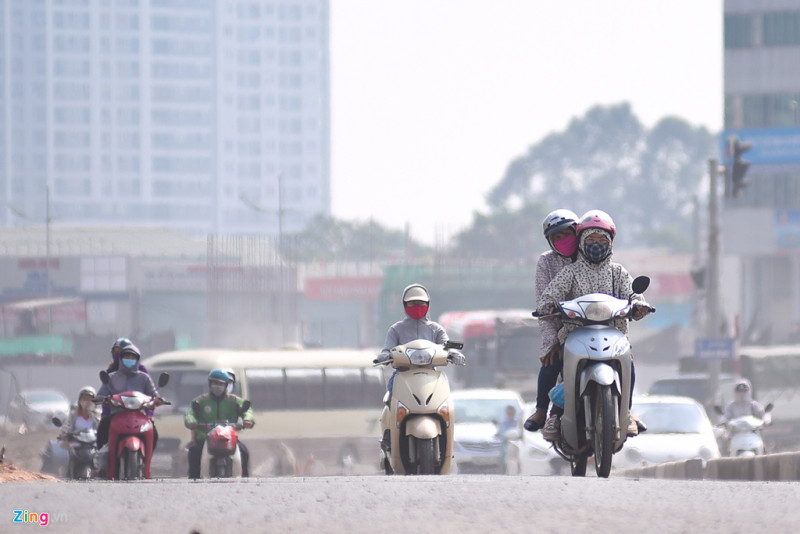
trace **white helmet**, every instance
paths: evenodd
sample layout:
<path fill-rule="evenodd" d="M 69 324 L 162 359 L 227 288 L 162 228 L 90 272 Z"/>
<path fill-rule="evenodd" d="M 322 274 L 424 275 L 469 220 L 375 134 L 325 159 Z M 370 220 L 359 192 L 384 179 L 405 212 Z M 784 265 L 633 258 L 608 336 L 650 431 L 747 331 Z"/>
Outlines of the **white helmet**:
<path fill-rule="evenodd" d="M 430 302 L 430 298 L 427 289 L 423 286 L 419 284 L 413 284 L 408 286 L 404 289 L 403 296 L 403 300 L 402 298 L 404 304 L 411 301 L 422 301 L 428 303 Z"/>
<path fill-rule="evenodd" d="M 558 209 L 549 213 L 544 219 L 542 223 L 544 236 L 552 250 L 561 254 L 554 246 L 552 240 L 552 236 L 563 230 L 571 228 L 576 231 L 578 223 L 578 218 L 577 214 L 567 209 Z"/>

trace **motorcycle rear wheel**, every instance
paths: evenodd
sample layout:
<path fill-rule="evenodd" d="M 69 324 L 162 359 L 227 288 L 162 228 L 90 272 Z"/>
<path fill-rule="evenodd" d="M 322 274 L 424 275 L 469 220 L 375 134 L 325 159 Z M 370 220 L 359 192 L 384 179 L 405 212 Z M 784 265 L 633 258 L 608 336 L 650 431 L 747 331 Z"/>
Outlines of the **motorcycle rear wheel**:
<path fill-rule="evenodd" d="M 595 464 L 596 472 L 598 477 L 607 478 L 610 474 L 613 452 L 613 427 L 614 421 L 613 408 L 613 400 L 610 386 L 597 386 L 595 390 L 594 407 L 594 442 Z"/>

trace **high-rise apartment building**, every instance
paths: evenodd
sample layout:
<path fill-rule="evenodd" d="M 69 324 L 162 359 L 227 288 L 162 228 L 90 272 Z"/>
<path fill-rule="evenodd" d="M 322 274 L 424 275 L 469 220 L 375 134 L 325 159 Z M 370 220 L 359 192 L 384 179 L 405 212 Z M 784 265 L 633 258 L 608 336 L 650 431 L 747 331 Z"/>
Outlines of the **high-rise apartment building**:
<path fill-rule="evenodd" d="M 48 185 L 51 219 L 61 224 L 78 225 L 140 224 L 169 226 L 196 234 L 297 232 L 312 215 L 330 213 L 328 0 L 0 0 L 0 202 L 13 208 L 0 211 L 0 220 L 7 225 L 46 220 Z"/>

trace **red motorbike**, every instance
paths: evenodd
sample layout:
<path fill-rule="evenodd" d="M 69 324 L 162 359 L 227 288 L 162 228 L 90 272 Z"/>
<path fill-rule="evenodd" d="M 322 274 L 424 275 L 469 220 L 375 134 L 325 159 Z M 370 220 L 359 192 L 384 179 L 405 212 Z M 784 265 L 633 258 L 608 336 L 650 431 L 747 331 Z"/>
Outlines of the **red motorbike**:
<path fill-rule="evenodd" d="M 201 455 L 201 478 L 221 478 L 238 477 L 242 475 L 242 468 L 240 451 L 238 445 L 238 432 L 244 428 L 243 424 L 239 422 L 218 421 L 213 423 L 199 423 L 198 428 L 208 431 L 205 449 L 206 454 Z M 250 408 L 250 400 L 245 400 L 240 410 L 240 416 Z M 192 409 L 198 414 L 199 406 L 195 400 L 192 405 Z"/>
<path fill-rule="evenodd" d="M 108 396 L 100 402 L 113 408 L 122 408 L 111 420 L 109 428 L 107 465 L 98 467 L 106 467 L 107 479 L 112 480 L 118 478 L 125 480 L 151 479 L 150 467 L 153 454 L 154 426 L 147 412 L 155 408 L 157 397 L 152 397 L 137 391 L 127 391 Z M 168 383 L 169 375 L 162 373 L 157 384 L 162 387 Z M 101 371 L 101 380 L 107 384 L 108 375 Z M 162 400 L 162 404 L 167 405 L 172 404 Z"/>

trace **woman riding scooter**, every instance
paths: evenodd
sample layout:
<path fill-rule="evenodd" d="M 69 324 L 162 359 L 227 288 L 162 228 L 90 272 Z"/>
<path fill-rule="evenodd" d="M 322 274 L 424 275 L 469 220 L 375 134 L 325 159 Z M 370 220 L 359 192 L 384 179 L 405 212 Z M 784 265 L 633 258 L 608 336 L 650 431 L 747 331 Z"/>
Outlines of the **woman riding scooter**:
<path fill-rule="evenodd" d="M 565 266 L 550 283 L 545 290 L 537 311 L 543 316 L 554 310 L 558 302 L 593 293 L 604 293 L 620 299 L 630 299 L 638 305 L 631 316 L 638 321 L 650 311 L 641 295 L 632 294 L 632 277 L 622 265 L 611 261 L 613 240 L 616 234 L 615 224 L 608 214 L 600 210 L 590 210 L 579 219 L 577 230 L 579 255 L 576 261 Z M 560 434 L 560 410 L 555 406 L 541 431 L 547 441 L 556 441 Z M 627 430 L 628 436 L 635 436 L 646 428 L 643 422 L 631 414 Z M 566 324 L 559 330 L 558 339 L 561 346 L 575 326 Z M 624 334 L 628 332 L 627 320 L 617 320 L 614 326 Z M 631 362 L 631 392 L 633 391 L 635 376 L 633 362 Z"/>
<path fill-rule="evenodd" d="M 94 440 L 100 417 L 94 402 L 96 395 L 95 389 L 90 386 L 85 386 L 79 390 L 77 403 L 71 407 L 68 421 L 61 427 L 61 431 L 58 437 L 61 448 L 69 450 L 69 462 L 66 474 L 69 478 L 77 478 L 89 475 L 76 473 L 76 461 L 82 463 L 77 457 L 86 456 L 83 463 L 91 468 L 91 460 L 94 449 Z M 91 440 L 87 445 L 86 439 Z M 80 440 L 76 437 L 83 438 Z"/>
<path fill-rule="evenodd" d="M 402 299 L 406 317 L 392 325 L 388 331 L 383 349 L 373 363 L 381 364 L 391 359 L 390 353 L 392 348 L 419 339 L 424 339 L 441 345 L 446 343 L 449 339 L 445 330 L 440 324 L 430 320 L 428 313 L 430 301 L 430 296 L 428 290 L 420 284 L 411 284 L 404 289 Z M 389 402 L 391 399 L 392 389 L 397 370 L 395 370 L 387 382 L 387 389 L 389 393 Z M 454 356 L 454 364 L 463 365 L 465 357 L 456 351 L 450 351 Z M 384 435 L 381 441 L 381 445 L 385 450 L 389 450 L 391 441 L 390 436 Z"/>

